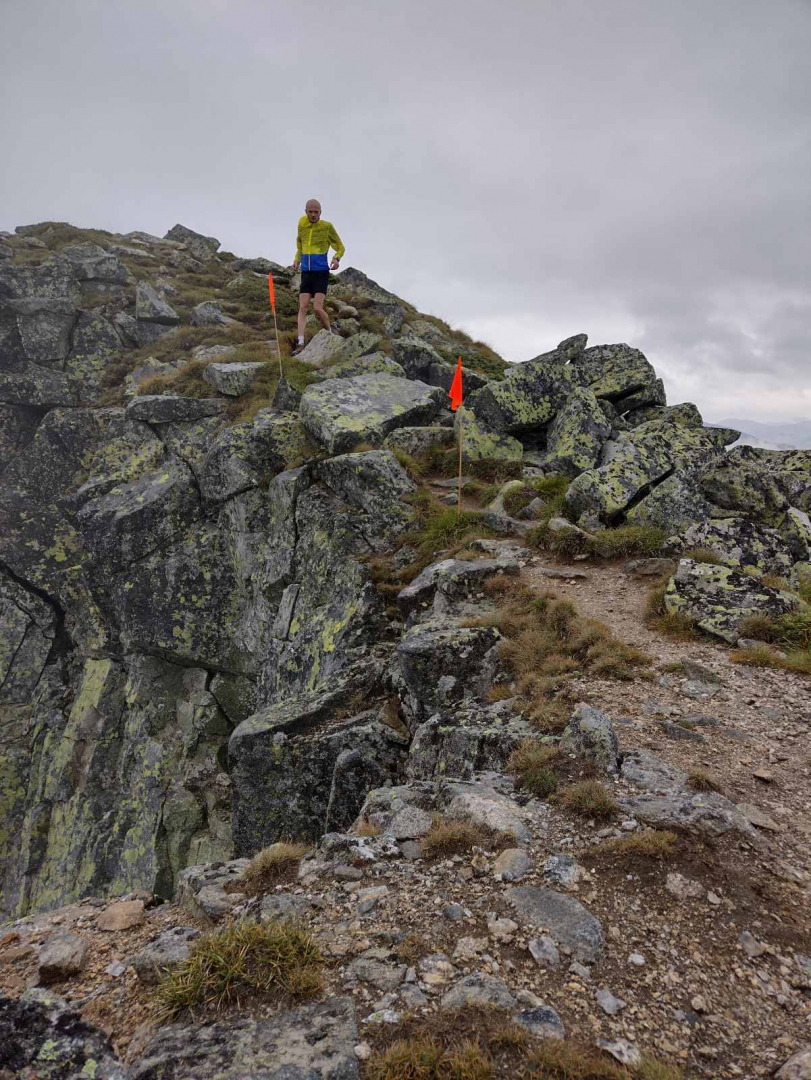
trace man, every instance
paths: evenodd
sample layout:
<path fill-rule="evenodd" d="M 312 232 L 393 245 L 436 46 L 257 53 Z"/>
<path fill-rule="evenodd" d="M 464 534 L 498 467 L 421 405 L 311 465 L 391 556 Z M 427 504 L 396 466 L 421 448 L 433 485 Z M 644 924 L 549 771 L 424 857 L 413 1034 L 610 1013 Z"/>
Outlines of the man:
<path fill-rule="evenodd" d="M 294 356 L 303 349 L 308 306 L 312 297 L 315 314 L 323 328 L 330 330 L 329 318 L 323 307 L 329 282 L 329 270 L 336 271 L 345 249 L 333 225 L 329 222 L 321 220 L 321 205 L 317 199 L 309 199 L 305 207 L 305 216 L 299 219 L 297 234 L 297 250 L 293 265 L 294 270 L 301 269 L 300 299 L 298 317 L 298 334 L 297 345 L 293 352 Z M 335 249 L 332 261 L 328 262 L 329 247 Z"/>

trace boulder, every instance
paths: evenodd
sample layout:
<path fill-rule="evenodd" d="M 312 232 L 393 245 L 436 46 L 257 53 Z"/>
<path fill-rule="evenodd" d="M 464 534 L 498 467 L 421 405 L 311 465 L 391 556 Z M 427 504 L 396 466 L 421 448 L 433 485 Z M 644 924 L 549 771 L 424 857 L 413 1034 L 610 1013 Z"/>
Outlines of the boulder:
<path fill-rule="evenodd" d="M 34 593 L 27 590 L 0 572 L 0 706 L 11 704 L 27 704 L 40 678 L 56 636 L 57 614 L 54 608 Z"/>
<path fill-rule="evenodd" d="M 619 763 L 619 751 L 617 739 L 610 717 L 594 707 L 581 703 L 575 707 L 561 740 L 561 749 L 592 762 L 602 771 L 609 774 L 617 772 Z"/>
<path fill-rule="evenodd" d="M 134 969 L 139 980 L 148 985 L 157 985 L 166 971 L 173 970 L 187 959 L 191 950 L 191 943 L 200 938 L 201 930 L 191 927 L 173 926 L 159 934 L 138 953 L 129 958 L 129 963 Z"/>
<path fill-rule="evenodd" d="M 229 396 L 236 397 L 248 393 L 253 387 L 257 378 L 262 371 L 267 370 L 267 364 L 259 362 L 237 363 L 215 363 L 209 363 L 203 372 L 203 379 L 218 392 Z"/>
<path fill-rule="evenodd" d="M 527 362 L 512 370 L 509 377 L 500 382 L 493 382 L 469 395 L 467 403 L 479 422 L 491 431 L 504 435 L 514 435 L 545 428 L 563 407 L 574 390 L 585 383 L 585 377 L 574 364 L 564 365 L 557 356 L 551 359 L 542 357 L 537 360 Z"/>
<path fill-rule="evenodd" d="M 72 336 L 72 347 L 64 368 L 70 386 L 78 402 L 83 405 L 96 405 L 103 390 L 104 377 L 110 364 L 121 355 L 122 343 L 113 323 L 99 315 L 80 311 Z"/>
<path fill-rule="evenodd" d="M 505 983 L 496 977 L 482 972 L 477 972 L 460 979 L 441 999 L 442 1009 L 460 1009 L 468 1007 L 482 1009 L 493 1008 L 511 1011 L 517 1007 L 517 1002 Z"/>
<path fill-rule="evenodd" d="M 398 689 L 405 713 L 413 727 L 427 719 L 436 711 L 455 707 L 465 700 L 483 698 L 492 685 L 497 662 L 497 645 L 500 635 L 494 627 L 461 627 L 452 620 L 434 618 L 413 626 L 404 633 L 397 646 L 392 667 L 392 678 Z"/>
<path fill-rule="evenodd" d="M 42 409 L 51 409 L 77 405 L 75 393 L 69 382 L 68 377 L 62 372 L 27 362 L 11 373 L 0 370 L 0 403 L 17 406 L 30 406 Z"/>
<path fill-rule="evenodd" d="M 601 924 L 582 904 L 572 897 L 561 894 L 551 889 L 533 886 L 518 886 L 507 890 L 506 899 L 514 908 L 519 922 L 546 931 L 556 944 L 570 949 L 574 959 L 582 963 L 590 964 L 598 960 L 602 952 L 604 940 Z"/>
<path fill-rule="evenodd" d="M 136 320 L 149 322 L 169 326 L 176 325 L 180 320 L 179 316 L 156 289 L 148 283 L 142 282 L 136 287 Z"/>
<path fill-rule="evenodd" d="M 712 836 L 720 836 L 732 830 L 751 840 L 756 838 L 754 830 L 746 818 L 734 804 L 724 797 L 716 793 L 696 793 L 677 789 L 663 794 L 653 793 L 634 796 L 620 800 L 621 809 L 624 814 L 655 828 L 673 828 L 684 831 L 702 833 Z"/>
<path fill-rule="evenodd" d="M 514 713 L 510 704 L 498 702 L 486 707 L 475 706 L 462 710 L 456 709 L 431 718 L 418 726 L 412 739 L 406 770 L 409 778 L 426 780 L 446 776 L 471 781 L 475 774 L 487 771 L 504 772 L 511 752 L 525 739 L 533 736 L 534 731 L 530 724 Z"/>
<path fill-rule="evenodd" d="M 668 792 L 685 787 L 687 780 L 687 772 L 677 767 L 669 765 L 646 749 L 633 749 L 622 754 L 621 777 L 635 786 L 651 792 Z"/>
<path fill-rule="evenodd" d="M 454 435 L 456 441 L 462 440 L 462 462 L 469 464 L 483 462 L 510 462 L 520 466 L 523 455 L 523 448 L 520 442 L 516 439 L 487 428 L 474 413 L 461 406 L 456 410 L 454 424 Z"/>
<path fill-rule="evenodd" d="M 698 408 L 694 404 L 687 402 L 673 406 L 666 406 L 652 405 L 634 409 L 625 413 L 625 421 L 631 427 L 635 427 L 652 420 L 668 420 L 679 423 L 687 427 L 701 428 L 704 424 Z"/>
<path fill-rule="evenodd" d="M 142 1054 L 129 1070 L 129 1080 L 221 1080 L 244 1080 L 266 1077 L 270 1080 L 359 1080 L 359 1061 L 355 1049 L 359 1041 L 353 999 L 333 997 L 327 1002 L 279 1012 L 268 1020 L 230 1019 L 202 1027 L 173 1025 L 160 1029 L 148 1042 Z"/>
<path fill-rule="evenodd" d="M 67 299 L 26 297 L 19 299 L 0 302 L 0 333 L 4 342 L 0 357 L 0 365 L 5 368 L 9 366 L 9 359 L 14 358 L 19 364 L 27 360 L 45 366 L 60 367 L 70 350 L 72 333 L 78 314 L 77 307 Z M 16 346 L 10 348 L 12 340 Z"/>
<path fill-rule="evenodd" d="M 24 264 L 11 265 L 7 263 L 0 265 L 0 298 L 19 299 L 43 298 L 48 299 L 62 299 L 77 303 L 81 300 L 81 291 L 74 267 L 68 260 L 53 260 L 38 265 Z"/>
<path fill-rule="evenodd" d="M 40 989 L 29 989 L 18 1000 L 0 996 L 0 1077 L 46 1077 L 61 1080 L 128 1080 L 127 1070 L 114 1052 L 108 1038 L 103 1031 L 85 1022 L 77 1011 L 72 1010 L 61 997 Z"/>
<path fill-rule="evenodd" d="M 453 437 L 446 427 L 436 426 L 429 427 L 403 427 L 391 432 L 385 439 L 383 444 L 384 448 L 401 451 L 415 457 L 420 457 L 436 449 L 449 448 L 453 443 Z"/>
<path fill-rule="evenodd" d="M 765 574 L 789 574 L 794 561 L 789 545 L 778 530 L 761 525 L 746 518 L 734 517 L 700 521 L 693 524 L 678 536 L 670 539 L 663 548 L 664 552 L 675 554 L 697 548 L 707 548 L 713 551 L 727 564 L 735 568 L 751 567 Z"/>
<path fill-rule="evenodd" d="M 700 489 L 700 479 L 705 467 L 700 464 L 678 469 L 659 483 L 637 503 L 627 508 L 625 516 L 627 523 L 637 525 L 648 525 L 664 529 L 669 534 L 676 534 L 697 521 L 707 520 L 715 509 Z"/>
<path fill-rule="evenodd" d="M 62 250 L 61 255 L 73 265 L 77 277 L 80 281 L 118 285 L 128 285 L 133 283 L 134 279 L 125 265 L 120 262 L 116 254 L 90 242 L 69 246 Z"/>
<path fill-rule="evenodd" d="M 250 859 L 242 858 L 225 862 L 219 861 L 211 863 L 188 866 L 179 873 L 177 884 L 176 903 L 185 912 L 207 924 L 214 924 L 232 913 L 234 909 L 245 902 L 246 894 L 236 887 L 250 863 Z"/>
<path fill-rule="evenodd" d="M 38 985 L 44 986 L 64 981 L 81 972 L 85 967 L 90 949 L 90 940 L 68 931 L 59 930 L 47 940 L 40 950 L 38 960 Z"/>
<path fill-rule="evenodd" d="M 227 403 L 219 398 L 193 398 L 171 395 L 142 395 L 132 399 L 127 406 L 126 413 L 128 419 L 145 421 L 152 424 L 162 424 L 180 422 L 196 421 L 206 417 L 221 416 L 227 408 Z"/>
<path fill-rule="evenodd" d="M 304 429 L 298 417 L 292 413 L 279 413 L 272 409 L 260 409 L 250 422 L 223 428 L 217 435 L 203 462 L 200 477 L 200 489 L 204 498 L 213 501 L 221 501 L 268 481 L 271 476 L 299 463 L 306 455 L 306 442 Z"/>
<path fill-rule="evenodd" d="M 345 378 L 370 374 L 381 373 L 401 378 L 405 378 L 405 372 L 398 364 L 383 353 L 375 352 L 348 359 L 342 359 L 321 368 L 315 373 L 315 382 L 322 382 L 330 379 Z M 342 356 L 346 350 L 342 350 Z"/>
<path fill-rule="evenodd" d="M 595 396 L 611 401 L 620 413 L 650 405 L 664 405 L 665 401 L 662 387 L 652 366 L 640 351 L 623 343 L 597 346 L 586 349 L 572 359 L 571 366 L 575 368 L 582 384 L 587 385 Z"/>
<path fill-rule="evenodd" d="M 416 486 L 390 451 L 381 449 L 342 455 L 320 462 L 314 467 L 313 476 L 338 500 L 355 508 L 354 526 L 371 549 L 378 551 L 388 549 L 396 538 L 411 525 L 413 514 L 401 499 L 415 491 Z"/>
<path fill-rule="evenodd" d="M 205 301 L 198 304 L 192 309 L 189 319 L 192 326 L 202 327 L 207 326 L 226 326 L 237 321 L 225 315 L 219 303 L 210 301 Z"/>
<path fill-rule="evenodd" d="M 331 380 L 307 387 L 302 397 L 300 413 L 305 426 L 311 435 L 332 454 L 347 452 L 362 442 L 380 445 L 388 434 L 396 428 L 429 422 L 437 415 L 442 404 L 441 390 L 387 374 L 372 374 Z"/>
<path fill-rule="evenodd" d="M 486 581 L 493 576 L 503 574 L 516 577 L 522 569 L 516 560 L 495 558 L 491 559 L 469 560 L 447 559 L 426 567 L 412 582 L 401 590 L 397 596 L 397 607 L 402 617 L 407 620 L 415 615 L 419 617 L 430 606 L 434 615 L 442 615 L 455 603 L 470 599 L 475 592 L 480 594 Z"/>
<path fill-rule="evenodd" d="M 448 817 L 465 820 L 489 830 L 509 836 L 519 843 L 528 843 L 532 838 L 532 833 L 525 823 L 526 813 L 515 801 L 496 789 L 492 784 L 483 779 L 466 782 L 454 781 L 442 786 L 439 797 L 439 805 Z"/>
<path fill-rule="evenodd" d="M 272 409 L 284 412 L 291 412 L 298 413 L 300 408 L 302 393 L 289 383 L 287 379 L 281 377 L 278 382 L 271 404 Z"/>
<path fill-rule="evenodd" d="M 409 378 L 427 382 L 431 367 L 435 365 L 444 366 L 444 361 L 438 352 L 422 338 L 410 334 L 392 341 L 392 355 L 394 359 L 404 370 Z"/>
<path fill-rule="evenodd" d="M 743 618 L 757 614 L 777 617 L 790 611 L 795 603 L 790 595 L 765 585 L 755 578 L 725 566 L 695 562 L 689 559 L 682 559 L 675 574 L 668 584 L 665 596 L 666 610 L 689 616 L 704 632 L 735 645 L 740 635 L 739 626 Z"/>
<path fill-rule="evenodd" d="M 198 233 L 180 224 L 176 224 L 166 234 L 164 239 L 184 244 L 194 259 L 200 262 L 206 262 L 215 258 L 221 242 L 213 237 L 208 237 Z"/>
<path fill-rule="evenodd" d="M 23 406 L 5 405 L 0 405 L 0 476 L 11 462 L 15 455 L 26 447 L 33 439 L 42 414 L 37 410 Z"/>
<path fill-rule="evenodd" d="M 611 432 L 611 423 L 607 420 L 596 396 L 587 388 L 576 388 L 550 426 L 547 435 L 547 453 L 544 460 L 545 469 L 553 473 L 574 477 L 598 464 L 603 445 Z"/>

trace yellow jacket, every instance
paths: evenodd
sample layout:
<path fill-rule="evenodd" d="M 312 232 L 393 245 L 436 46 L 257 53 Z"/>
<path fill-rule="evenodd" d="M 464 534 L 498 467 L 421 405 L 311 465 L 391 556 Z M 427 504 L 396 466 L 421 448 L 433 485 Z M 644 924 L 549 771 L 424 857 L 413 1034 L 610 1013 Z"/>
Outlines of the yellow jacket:
<path fill-rule="evenodd" d="M 325 271 L 329 269 L 328 253 L 331 246 L 334 250 L 336 258 L 340 259 L 346 250 L 332 223 L 321 219 L 312 225 L 306 215 L 299 219 L 297 235 L 296 261 L 300 262 L 302 271 Z"/>

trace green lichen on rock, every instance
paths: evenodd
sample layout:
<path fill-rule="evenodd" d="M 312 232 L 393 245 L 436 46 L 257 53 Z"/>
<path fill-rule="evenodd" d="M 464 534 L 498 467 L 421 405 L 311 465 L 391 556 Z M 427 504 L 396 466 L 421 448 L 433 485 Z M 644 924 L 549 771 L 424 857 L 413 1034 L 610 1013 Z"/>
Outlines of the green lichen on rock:
<path fill-rule="evenodd" d="M 550 426 L 547 436 L 547 452 L 544 459 L 544 469 L 557 475 L 576 476 L 580 473 L 597 465 L 602 448 L 611 431 L 611 426 L 592 391 L 585 388 L 577 388 L 571 395 Z"/>
<path fill-rule="evenodd" d="M 689 559 L 681 559 L 676 573 L 668 583 L 664 600 L 666 609 L 685 616 L 707 633 L 735 645 L 738 639 L 740 622 L 745 618 L 754 615 L 777 617 L 790 611 L 796 602 L 792 595 L 764 585 L 756 578 L 726 566 L 695 562 Z"/>
<path fill-rule="evenodd" d="M 474 413 L 460 405 L 455 414 L 454 433 L 457 442 L 461 439 L 463 464 L 508 462 L 520 464 L 523 456 L 523 448 L 520 442 L 516 439 L 489 429 Z"/>

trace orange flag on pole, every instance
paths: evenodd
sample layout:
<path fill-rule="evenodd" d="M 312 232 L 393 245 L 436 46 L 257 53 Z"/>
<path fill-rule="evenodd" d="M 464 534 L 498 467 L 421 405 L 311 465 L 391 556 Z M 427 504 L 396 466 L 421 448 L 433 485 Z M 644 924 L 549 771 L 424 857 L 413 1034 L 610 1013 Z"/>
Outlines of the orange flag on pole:
<path fill-rule="evenodd" d="M 462 364 L 461 357 L 459 357 L 457 367 L 455 373 L 448 395 L 451 400 L 451 410 L 454 411 L 462 404 L 463 397 L 462 384 Z"/>
<path fill-rule="evenodd" d="M 270 303 L 271 308 L 275 314 L 275 298 L 274 283 L 272 273 L 268 273 L 268 280 Z"/>

